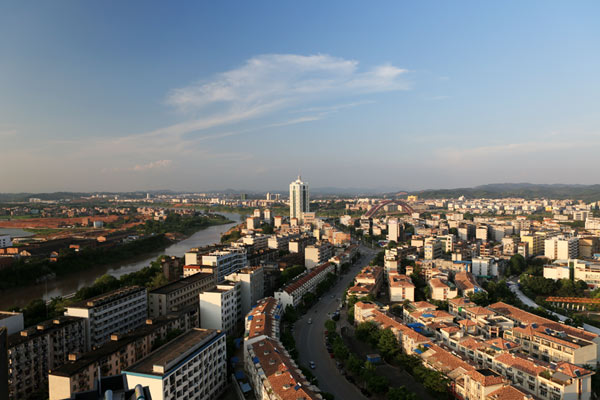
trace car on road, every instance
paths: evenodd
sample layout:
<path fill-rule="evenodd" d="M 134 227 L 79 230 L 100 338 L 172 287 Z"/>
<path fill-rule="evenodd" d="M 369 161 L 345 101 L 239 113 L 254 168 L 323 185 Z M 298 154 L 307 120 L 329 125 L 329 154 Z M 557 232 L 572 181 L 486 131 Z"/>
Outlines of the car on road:
<path fill-rule="evenodd" d="M 310 317 L 308 320 L 308 324 L 312 324 L 312 320 Z"/>
<path fill-rule="evenodd" d="M 314 361 L 310 361 L 310 367 L 311 369 L 315 369 L 316 367 L 316 363 L 315 365 Z"/>

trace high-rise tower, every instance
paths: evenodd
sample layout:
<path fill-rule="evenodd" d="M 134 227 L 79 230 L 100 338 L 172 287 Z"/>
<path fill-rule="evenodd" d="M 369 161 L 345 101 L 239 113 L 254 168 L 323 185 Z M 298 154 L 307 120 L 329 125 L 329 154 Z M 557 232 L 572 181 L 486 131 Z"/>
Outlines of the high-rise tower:
<path fill-rule="evenodd" d="M 290 218 L 297 218 L 299 223 L 303 222 L 303 217 L 304 213 L 309 212 L 309 195 L 308 184 L 303 182 L 299 175 L 297 180 L 290 184 Z"/>

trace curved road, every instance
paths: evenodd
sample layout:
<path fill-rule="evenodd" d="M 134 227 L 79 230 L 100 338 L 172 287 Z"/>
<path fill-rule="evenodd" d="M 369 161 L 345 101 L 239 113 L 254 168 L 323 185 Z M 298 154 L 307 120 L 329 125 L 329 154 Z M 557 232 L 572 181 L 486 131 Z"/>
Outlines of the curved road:
<path fill-rule="evenodd" d="M 328 313 L 333 313 L 341 303 L 337 299 L 343 295 L 345 289 L 360 269 L 367 265 L 377 252 L 361 245 L 360 249 L 361 257 L 357 263 L 350 268 L 349 272 L 342 276 L 335 286 L 322 296 L 320 301 L 315 305 L 300 319 L 296 322 L 294 336 L 299 354 L 300 364 L 308 367 L 311 360 L 315 362 L 316 368 L 312 371 L 318 380 L 319 387 L 322 391 L 332 393 L 338 400 L 349 399 L 367 399 L 356 386 L 346 380 L 336 366 L 335 359 L 330 358 L 325 346 L 324 329 L 324 323 L 329 318 Z M 313 323 L 308 324 L 309 317 Z"/>
<path fill-rule="evenodd" d="M 516 282 L 517 278 L 512 276 L 508 282 L 509 287 L 512 292 L 516 294 L 519 299 L 525 304 L 531 307 L 537 308 L 541 306 L 536 303 L 531 299 L 524 294 L 520 289 L 518 283 Z M 584 323 L 583 326 L 584 329 L 593 333 L 600 335 L 600 329 L 596 327 Z M 550 310 L 546 309 L 549 313 L 559 318 L 559 320 L 564 322 L 568 318 L 565 316 L 557 313 Z"/>

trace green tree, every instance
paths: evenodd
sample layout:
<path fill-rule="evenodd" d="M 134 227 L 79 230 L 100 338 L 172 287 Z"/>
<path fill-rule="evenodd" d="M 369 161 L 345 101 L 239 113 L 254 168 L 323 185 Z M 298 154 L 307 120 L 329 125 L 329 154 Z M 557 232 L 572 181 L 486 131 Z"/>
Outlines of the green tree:
<path fill-rule="evenodd" d="M 325 327 L 328 332 L 335 332 L 336 328 L 336 322 L 330 319 L 326 321 L 325 322 Z"/>
<path fill-rule="evenodd" d="M 388 360 L 392 359 L 398 351 L 399 347 L 396 337 L 390 328 L 379 331 L 379 338 L 377 346 L 378 350 L 385 359 Z"/>
<path fill-rule="evenodd" d="M 515 254 L 510 258 L 508 271 L 510 276 L 519 275 L 524 271 L 527 265 L 525 259 L 519 254 Z"/>
<path fill-rule="evenodd" d="M 389 380 L 385 377 L 380 375 L 372 374 L 367 380 L 367 389 L 372 392 L 379 394 L 384 393 L 388 390 L 389 384 Z"/>
<path fill-rule="evenodd" d="M 350 354 L 346 362 L 346 367 L 352 374 L 356 375 L 360 375 L 361 372 L 364 366 L 363 362 L 353 353 L 351 354 Z"/>

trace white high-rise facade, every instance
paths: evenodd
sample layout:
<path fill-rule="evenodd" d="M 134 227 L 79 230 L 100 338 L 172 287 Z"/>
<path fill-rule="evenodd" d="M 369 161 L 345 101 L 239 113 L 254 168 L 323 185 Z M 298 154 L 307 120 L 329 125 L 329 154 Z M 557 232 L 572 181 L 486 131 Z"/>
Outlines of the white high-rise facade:
<path fill-rule="evenodd" d="M 308 184 L 301 181 L 300 175 L 298 179 L 290 184 L 290 218 L 297 218 L 299 223 L 303 221 L 304 213 L 309 212 L 309 195 Z"/>

